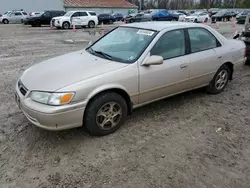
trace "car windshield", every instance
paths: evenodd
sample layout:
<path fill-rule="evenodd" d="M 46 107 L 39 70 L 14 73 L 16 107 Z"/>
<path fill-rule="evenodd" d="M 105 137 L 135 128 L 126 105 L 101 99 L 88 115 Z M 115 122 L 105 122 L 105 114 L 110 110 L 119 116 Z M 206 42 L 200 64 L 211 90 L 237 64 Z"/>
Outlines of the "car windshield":
<path fill-rule="evenodd" d="M 124 63 L 132 63 L 137 60 L 155 36 L 157 32 L 155 31 L 135 28 L 125 27 L 119 27 L 109 33 L 87 49 L 88 52 L 94 55 L 104 58 Z"/>
<path fill-rule="evenodd" d="M 64 16 L 66 17 L 70 17 L 74 12 L 67 12 Z"/>
<path fill-rule="evenodd" d="M 240 14 L 242 15 L 246 15 L 250 13 L 250 11 L 245 11 Z"/>

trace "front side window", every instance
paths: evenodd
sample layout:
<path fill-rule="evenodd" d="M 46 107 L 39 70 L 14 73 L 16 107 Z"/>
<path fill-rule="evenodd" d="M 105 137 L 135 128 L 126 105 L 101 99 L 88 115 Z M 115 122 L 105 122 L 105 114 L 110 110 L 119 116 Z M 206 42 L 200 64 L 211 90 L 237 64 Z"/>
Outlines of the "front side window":
<path fill-rule="evenodd" d="M 150 43 L 155 36 L 157 32 L 150 30 L 126 27 L 118 27 L 118 28 L 114 30 L 102 38 L 94 44 L 89 48 L 87 48 L 87 51 L 92 54 L 101 57 L 120 62 L 127 63 L 131 63 L 135 62 Z"/>
<path fill-rule="evenodd" d="M 160 38 L 152 49 L 151 51 L 151 55 L 155 55 L 162 56 L 164 60 L 168 59 L 185 55 L 185 37 L 184 30 L 174 30 L 176 31 L 171 31 L 166 33 Z"/>
<path fill-rule="evenodd" d="M 216 48 L 218 43 L 217 42 L 217 38 L 216 40 L 215 36 L 205 29 L 201 28 L 191 28 L 193 29 L 188 29 L 189 36 L 191 45 L 191 52 L 193 53 L 210 49 L 215 48 Z"/>
<path fill-rule="evenodd" d="M 73 17 L 79 17 L 80 15 L 80 13 L 79 12 L 75 12 L 72 16 Z"/>
<path fill-rule="evenodd" d="M 50 17 L 51 15 L 51 13 L 49 12 L 45 12 L 44 15 L 44 17 Z"/>
<path fill-rule="evenodd" d="M 27 15 L 27 13 L 26 12 L 22 12 L 23 15 Z"/>

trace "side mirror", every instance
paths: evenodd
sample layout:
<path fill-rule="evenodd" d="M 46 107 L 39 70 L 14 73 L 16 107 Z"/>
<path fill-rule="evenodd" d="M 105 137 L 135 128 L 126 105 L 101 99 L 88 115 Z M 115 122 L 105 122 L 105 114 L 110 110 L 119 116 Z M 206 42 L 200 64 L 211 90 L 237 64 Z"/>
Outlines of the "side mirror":
<path fill-rule="evenodd" d="M 151 56 L 141 65 L 146 66 L 155 65 L 159 65 L 163 64 L 163 58 L 164 57 L 160 56 L 153 55 Z"/>

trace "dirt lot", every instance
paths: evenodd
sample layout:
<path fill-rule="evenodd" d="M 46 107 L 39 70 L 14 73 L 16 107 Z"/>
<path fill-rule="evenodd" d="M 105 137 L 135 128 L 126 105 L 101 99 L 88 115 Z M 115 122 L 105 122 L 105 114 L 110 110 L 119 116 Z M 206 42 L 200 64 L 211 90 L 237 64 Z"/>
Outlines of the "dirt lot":
<path fill-rule="evenodd" d="M 5 188 L 9 187 L 32 188 L 38 187 L 55 188 L 67 187 L 88 188 L 148 188 L 179 187 L 192 188 L 197 187 L 242 188 L 249 187 L 250 181 L 250 67 L 246 66 L 244 70 L 235 74 L 235 78 L 228 86 L 224 92 L 218 95 L 208 95 L 202 90 L 190 92 L 137 109 L 124 126 L 117 132 L 109 136 L 98 138 L 87 135 L 82 128 L 59 132 L 49 132 L 35 127 L 28 122 L 15 104 L 13 92 L 15 82 L 24 69 L 31 65 L 55 56 L 83 48 L 88 42 L 98 36 L 89 35 L 89 30 L 65 31 L 50 31 L 49 27 L 39 28 L 31 28 L 19 25 L 0 25 L 0 95 L 0 187 Z M 222 24 L 220 30 L 225 36 L 230 37 L 234 31 L 229 24 Z M 77 43 L 65 42 L 65 40 L 80 39 Z"/>

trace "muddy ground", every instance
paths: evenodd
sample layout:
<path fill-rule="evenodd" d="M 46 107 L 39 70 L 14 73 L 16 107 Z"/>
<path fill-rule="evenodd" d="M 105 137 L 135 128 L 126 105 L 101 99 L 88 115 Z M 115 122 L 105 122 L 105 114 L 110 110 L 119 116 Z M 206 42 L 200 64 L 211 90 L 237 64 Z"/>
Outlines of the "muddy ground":
<path fill-rule="evenodd" d="M 18 25 L 0 25 L 0 134 L 0 188 L 7 188 L 59 188 L 63 187 L 68 188 L 74 187 L 81 188 L 166 188 L 171 187 L 176 188 L 183 187 L 187 188 L 206 187 L 210 188 L 214 187 L 223 188 L 229 187 L 236 188 L 250 187 L 250 67 L 246 66 L 244 70 L 235 74 L 235 78 L 228 86 L 224 92 L 218 95 L 208 95 L 203 89 L 180 95 L 137 109 L 122 128 L 112 135 L 104 137 L 91 137 L 81 128 L 60 132 L 49 132 L 31 125 L 17 107 L 14 100 L 14 85 L 21 72 L 31 65 L 55 56 L 80 49 L 87 45 L 88 41 L 98 38 L 98 31 L 94 37 L 94 32 L 86 29 L 75 32 L 69 31 L 51 31 L 49 27 L 35 28 Z M 234 31 L 230 24 L 222 23 L 219 31 L 230 38 Z M 81 40 L 75 43 L 70 40 Z M 107 25 L 104 29 L 111 29 Z M 237 25 L 237 29 L 242 27 Z"/>

